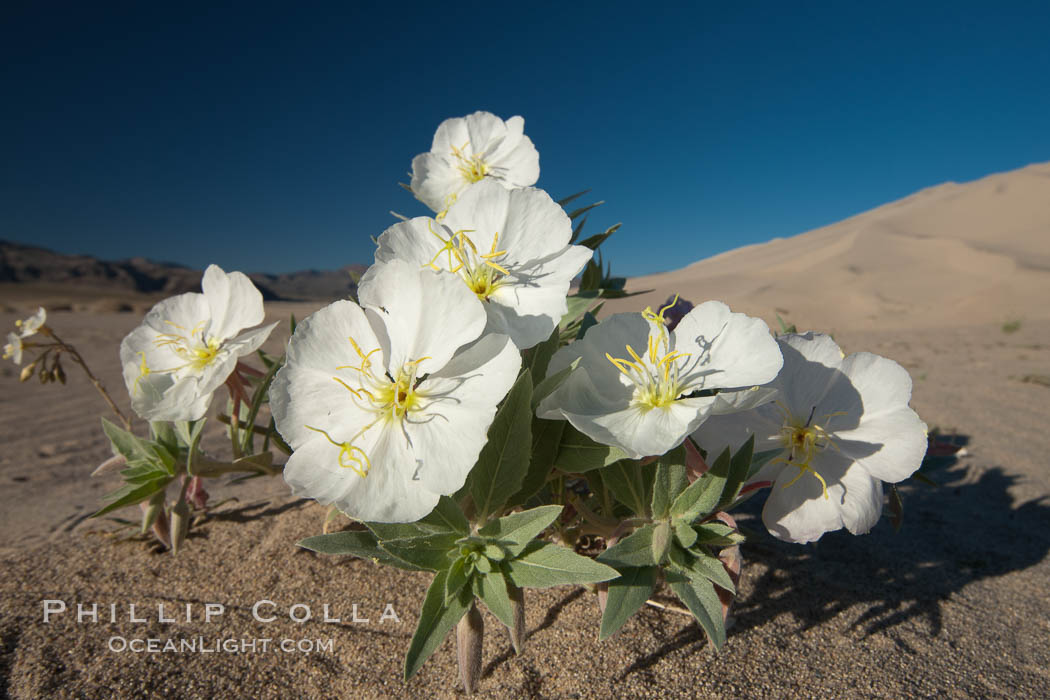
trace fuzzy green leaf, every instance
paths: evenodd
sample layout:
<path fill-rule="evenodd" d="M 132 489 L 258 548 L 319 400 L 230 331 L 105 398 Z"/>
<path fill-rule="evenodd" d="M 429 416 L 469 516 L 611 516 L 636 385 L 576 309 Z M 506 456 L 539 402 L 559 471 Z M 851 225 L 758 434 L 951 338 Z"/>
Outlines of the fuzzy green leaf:
<path fill-rule="evenodd" d="M 116 491 L 106 496 L 105 500 L 110 501 L 90 517 L 98 517 L 122 507 L 138 503 L 147 500 L 156 493 L 165 489 L 172 479 L 166 474 L 163 476 L 140 484 L 134 483 L 126 484 Z"/>
<path fill-rule="evenodd" d="M 440 645 L 450 631 L 466 613 L 473 601 L 473 594 L 470 588 L 464 587 L 446 606 L 444 598 L 446 572 L 440 572 L 435 577 L 427 591 L 420 614 L 419 620 L 408 650 L 405 661 L 404 677 L 406 681 L 416 674 L 423 664 Z"/>
<path fill-rule="evenodd" d="M 690 522 L 715 510 L 721 498 L 726 482 L 731 460 L 729 447 L 717 458 L 709 470 L 696 480 L 677 497 L 671 507 L 670 513 L 674 518 Z"/>
<path fill-rule="evenodd" d="M 508 588 L 508 582 L 500 569 L 495 569 L 490 574 L 474 577 L 474 590 L 477 597 L 481 599 L 489 610 L 509 629 L 514 626 L 514 611 Z"/>
<path fill-rule="evenodd" d="M 556 505 L 548 505 L 521 512 L 511 514 L 488 523 L 477 531 L 479 535 L 499 542 L 509 557 L 516 557 L 523 551 L 528 544 L 558 517 L 564 506 Z"/>
<path fill-rule="evenodd" d="M 483 522 L 489 514 L 498 511 L 521 486 L 529 465 L 530 457 L 532 411 L 531 406 L 532 382 L 530 371 L 526 369 L 518 378 L 496 415 L 489 429 L 487 441 L 470 475 L 470 492 L 474 502 L 478 520 Z"/>
<path fill-rule="evenodd" d="M 720 600 L 711 582 L 705 579 L 691 578 L 686 581 L 670 582 L 671 589 L 690 611 L 701 626 L 713 644 L 716 650 L 720 650 L 726 639 L 726 635 Z"/>
<path fill-rule="evenodd" d="M 582 473 L 607 466 L 627 457 L 626 453 L 618 448 L 613 447 L 596 442 L 578 430 L 570 424 L 565 424 L 558 453 L 554 463 L 561 470 L 570 473 Z"/>
<path fill-rule="evenodd" d="M 346 555 L 364 559 L 368 559 L 378 564 L 383 564 L 410 571 L 421 571 L 426 569 L 395 557 L 380 547 L 374 535 L 367 531 L 344 531 L 305 538 L 297 543 L 298 546 L 321 554 L 332 555 Z"/>
<path fill-rule="evenodd" d="M 387 540 L 380 540 L 380 546 L 396 558 L 425 569 L 436 571 L 448 568 L 451 562 L 448 556 L 448 552 L 459 549 L 455 541 L 459 539 L 459 534 L 438 534 L 407 539 Z"/>
<path fill-rule="evenodd" d="M 519 491 L 507 500 L 509 505 L 518 505 L 526 503 L 531 497 L 541 490 L 551 472 L 561 442 L 563 431 L 568 422 L 561 420 L 548 420 L 533 417 L 532 422 L 532 448 L 529 466 Z"/>
<path fill-rule="evenodd" d="M 630 567 L 622 570 L 620 577 L 609 582 L 605 609 L 602 616 L 599 639 L 603 641 L 616 633 L 635 612 L 642 607 L 651 595 L 656 581 L 657 567 Z"/>
<path fill-rule="evenodd" d="M 612 579 L 618 576 L 618 572 L 612 568 L 576 553 L 564 547 L 544 542 L 532 542 L 517 559 L 502 563 L 510 581 L 519 587 L 543 588 L 557 585 L 572 584 L 593 583 Z"/>
<path fill-rule="evenodd" d="M 654 558 L 653 545 L 655 526 L 648 523 L 600 554 L 596 560 L 619 569 L 656 565 L 658 561 Z"/>
<path fill-rule="evenodd" d="M 754 444 L 755 440 L 753 433 L 731 458 L 725 486 L 717 507 L 721 510 L 736 500 L 749 472 L 753 457 Z"/>
<path fill-rule="evenodd" d="M 650 467 L 644 467 L 631 460 L 621 460 L 602 470 L 601 475 L 604 483 L 613 494 L 617 500 L 624 504 L 638 516 L 646 516 L 652 499 L 652 475 L 647 472 Z"/>
<path fill-rule="evenodd" d="M 687 475 L 685 446 L 681 445 L 661 457 L 657 464 L 654 480 L 651 504 L 651 510 L 653 518 L 663 518 L 668 515 L 671 505 L 678 496 L 689 484 Z"/>

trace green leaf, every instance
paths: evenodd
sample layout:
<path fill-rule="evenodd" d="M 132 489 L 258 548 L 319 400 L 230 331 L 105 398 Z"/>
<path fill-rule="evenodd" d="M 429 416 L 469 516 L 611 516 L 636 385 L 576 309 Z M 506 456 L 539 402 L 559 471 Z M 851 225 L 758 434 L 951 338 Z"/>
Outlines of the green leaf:
<path fill-rule="evenodd" d="M 444 531 L 465 534 L 470 534 L 470 523 L 456 502 L 448 496 L 442 496 L 432 512 L 418 522 L 421 527 L 433 528 L 438 532 Z"/>
<path fill-rule="evenodd" d="M 581 276 L 580 287 L 580 291 L 587 291 L 596 290 L 600 288 L 602 277 L 602 271 L 597 262 L 592 259 L 586 265 Z"/>
<path fill-rule="evenodd" d="M 720 560 L 716 557 L 706 552 L 693 550 L 688 552 L 673 547 L 672 552 L 672 564 L 681 571 L 691 577 L 699 576 L 711 581 L 731 593 L 735 593 L 736 589 L 729 574 Z"/>
<path fill-rule="evenodd" d="M 534 387 L 531 401 L 533 412 L 538 407 L 541 402 L 562 384 L 579 364 L 579 357 L 571 363 L 571 364 L 552 375 L 548 376 Z"/>
<path fill-rule="evenodd" d="M 692 528 L 696 536 L 696 542 L 702 545 L 711 546 L 731 546 L 745 541 L 746 537 L 735 529 L 719 522 L 709 522 Z M 687 548 L 692 545 L 683 545 Z"/>
<path fill-rule="evenodd" d="M 148 499 L 156 493 L 165 489 L 172 479 L 166 473 L 163 477 L 151 480 L 141 484 L 126 484 L 116 491 L 106 496 L 105 500 L 110 501 L 90 517 L 98 517 L 124 506 L 135 504 Z"/>
<path fill-rule="evenodd" d="M 367 531 L 346 531 L 309 537 L 298 542 L 297 546 L 322 554 L 331 555 L 347 555 L 363 559 L 368 559 L 378 564 L 383 564 L 410 571 L 422 571 L 426 569 L 395 557 L 380 547 L 374 535 Z"/>
<path fill-rule="evenodd" d="M 651 510 L 653 518 L 663 518 L 668 515 L 672 502 L 689 484 L 687 475 L 686 462 L 686 449 L 683 444 L 661 457 L 657 465 L 654 480 L 651 504 Z"/>
<path fill-rule="evenodd" d="M 557 200 L 557 204 L 563 207 L 569 203 L 586 194 L 590 192 L 590 188 L 576 193 L 559 200 Z"/>
<path fill-rule="evenodd" d="M 529 466 L 519 491 L 508 500 L 508 504 L 513 505 L 523 504 L 534 495 L 541 490 L 551 472 L 567 422 L 563 420 L 547 420 L 534 417 L 532 421 L 532 448 Z"/>
<path fill-rule="evenodd" d="M 574 219 L 587 212 L 595 208 L 604 204 L 604 200 L 602 200 L 586 206 L 578 208 L 570 212 L 568 215 L 570 219 Z"/>
<path fill-rule="evenodd" d="M 749 472 L 752 461 L 755 438 L 753 433 L 731 459 L 725 486 L 717 507 L 719 510 L 724 508 L 736 500 Z"/>
<path fill-rule="evenodd" d="M 643 471 L 644 467 L 631 460 L 623 460 L 611 464 L 601 472 L 602 479 L 616 499 L 630 508 L 636 515 L 646 516 L 652 497 L 652 477 Z"/>
<path fill-rule="evenodd" d="M 593 440 L 578 430 L 570 424 L 566 424 L 563 431 L 560 448 L 554 463 L 559 469 L 569 473 L 582 473 L 607 466 L 628 456 L 621 449 L 598 443 Z"/>
<path fill-rule="evenodd" d="M 126 484 L 141 484 L 163 478 L 169 478 L 170 474 L 161 465 L 154 463 L 147 463 L 137 462 L 135 466 L 124 469 L 120 472 L 122 478 Z"/>
<path fill-rule="evenodd" d="M 517 559 L 502 563 L 511 582 L 519 587 L 541 588 L 565 584 L 593 583 L 612 579 L 618 576 L 616 570 L 574 552 L 564 547 L 544 542 L 532 542 Z"/>
<path fill-rule="evenodd" d="M 473 594 L 469 588 L 463 588 L 446 606 L 444 598 L 446 572 L 440 572 L 435 577 L 427 591 L 423 604 L 418 623 L 406 655 L 404 677 L 406 681 L 416 674 L 420 668 L 440 645 L 450 631 L 466 613 L 473 601 Z"/>
<path fill-rule="evenodd" d="M 529 369 L 534 382 L 541 382 L 546 378 L 549 364 L 560 343 L 560 331 L 555 327 L 548 339 L 525 351 L 523 366 Z M 534 387 L 534 398 L 536 392 Z"/>
<path fill-rule="evenodd" d="M 477 597 L 481 599 L 489 610 L 509 629 L 514 626 L 514 612 L 508 588 L 508 583 L 504 575 L 500 570 L 496 569 L 492 573 L 476 577 L 474 581 L 474 589 Z"/>
<path fill-rule="evenodd" d="M 129 432 L 122 429 L 103 417 L 102 422 L 104 433 L 110 441 L 114 455 L 122 455 L 130 463 L 138 460 L 153 461 L 156 456 L 151 447 L 150 441 L 140 438 Z"/>
<path fill-rule="evenodd" d="M 563 510 L 563 505 L 548 505 L 509 515 L 488 523 L 477 531 L 479 535 L 499 542 L 511 558 L 518 556 L 530 542 L 555 520 Z"/>
<path fill-rule="evenodd" d="M 622 225 L 621 223 L 617 223 L 602 233 L 591 236 L 585 239 L 578 244 L 589 248 L 595 250 L 608 238 L 619 229 Z"/>
<path fill-rule="evenodd" d="M 653 542 L 655 526 L 648 523 L 600 554 L 596 560 L 619 569 L 650 566 L 658 563 L 653 554 Z"/>
<path fill-rule="evenodd" d="M 668 550 L 671 546 L 672 533 L 669 521 L 662 521 L 655 524 L 652 539 L 652 553 L 653 559 L 656 564 L 660 564 L 664 563 Z"/>
<path fill-rule="evenodd" d="M 163 421 L 150 421 L 150 431 L 152 440 L 164 446 L 168 452 L 177 454 L 179 450 L 179 444 L 175 429 L 171 423 Z"/>
<path fill-rule="evenodd" d="M 450 551 L 459 550 L 455 540 L 459 539 L 458 534 L 439 534 L 407 539 L 388 540 L 380 540 L 380 546 L 396 558 L 425 569 L 436 571 L 448 568 L 451 562 L 447 555 Z"/>
<path fill-rule="evenodd" d="M 598 301 L 599 296 L 597 292 L 591 291 L 584 291 L 574 295 L 567 297 L 567 311 L 560 320 L 559 327 L 563 329 L 570 325 L 579 318 L 593 305 Z"/>
<path fill-rule="evenodd" d="M 755 453 L 752 458 L 751 463 L 745 481 L 749 481 L 771 460 L 785 451 L 781 449 L 774 449 Z"/>
<path fill-rule="evenodd" d="M 530 372 L 526 369 L 518 378 L 496 415 L 489 429 L 487 441 L 470 475 L 470 492 L 475 505 L 477 519 L 483 523 L 487 516 L 502 507 L 521 486 L 528 468 L 530 457 L 532 411 L 531 406 L 532 381 Z"/>
<path fill-rule="evenodd" d="M 649 598 L 655 586 L 657 567 L 632 567 L 622 570 L 620 577 L 608 583 L 608 593 L 604 612 L 602 616 L 599 639 L 603 641 L 616 633 L 635 612 L 642 607 Z"/>
<path fill-rule="evenodd" d="M 675 533 L 675 538 L 682 547 L 687 549 L 691 547 L 697 542 L 698 536 L 697 531 L 688 523 L 683 520 L 675 520 L 673 525 Z"/>
<path fill-rule="evenodd" d="M 670 583 L 671 589 L 690 611 L 701 626 L 717 650 L 721 649 L 725 642 L 726 635 L 720 600 L 711 582 L 705 579 L 691 578 L 686 581 L 676 581 Z"/>
<path fill-rule="evenodd" d="M 677 497 L 671 507 L 670 513 L 673 517 L 690 523 L 702 515 L 706 515 L 715 510 L 721 498 L 726 482 L 731 460 L 728 446 L 716 460 L 709 470 L 696 480 Z"/>
<path fill-rule="evenodd" d="M 466 559 L 461 556 L 455 560 L 449 568 L 446 576 L 444 605 L 447 605 L 460 591 L 469 581 L 471 573 L 467 566 Z"/>
<path fill-rule="evenodd" d="M 269 388 L 273 381 L 277 372 L 284 364 L 283 356 L 270 366 L 256 387 L 250 401 L 249 409 L 243 422 L 248 426 L 253 426 L 262 404 L 268 399 Z M 252 453 L 254 449 L 254 430 L 249 428 L 244 435 L 242 449 L 245 453 Z"/>

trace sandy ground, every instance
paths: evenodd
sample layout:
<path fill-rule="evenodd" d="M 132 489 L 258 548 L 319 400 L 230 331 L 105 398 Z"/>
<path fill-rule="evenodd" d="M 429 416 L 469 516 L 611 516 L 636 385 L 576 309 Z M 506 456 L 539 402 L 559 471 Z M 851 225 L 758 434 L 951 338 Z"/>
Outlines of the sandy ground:
<path fill-rule="evenodd" d="M 481 697 L 1050 697 L 1050 306 L 1050 176 L 1045 165 L 966 184 L 941 186 L 807 235 L 737 251 L 631 285 L 656 291 L 610 305 L 610 310 L 639 309 L 677 291 L 696 302 L 715 297 L 774 323 L 777 312 L 805 329 L 831 330 L 846 351 L 868 350 L 899 360 L 914 376 L 913 406 L 927 422 L 967 444 L 965 456 L 935 463 L 930 474 L 940 485 L 904 484 L 905 524 L 898 535 L 886 521 L 865 537 L 832 532 L 810 547 L 784 544 L 765 535 L 744 545 L 746 565 L 727 646 L 716 656 L 690 618 L 649 607 L 612 639 L 598 644 L 599 615 L 593 594 L 571 586 L 528 593 L 527 648 L 516 657 L 496 620 L 488 615 Z M 21 384 L 7 362 L 0 383 L 0 697 L 449 697 L 459 694 L 453 641 L 447 641 L 410 684 L 401 682 L 401 667 L 429 575 L 382 569 L 368 561 L 322 557 L 295 547 L 296 540 L 321 532 L 324 508 L 291 498 L 280 478 L 211 487 L 214 502 L 224 501 L 193 529 L 186 551 L 174 558 L 110 520 L 87 520 L 116 479 L 87 476 L 110 453 L 97 419 L 105 408 L 84 379 L 68 366 L 69 386 Z M 0 328 L 6 329 L 40 297 L 57 308 L 48 321 L 67 340 L 76 344 L 125 406 L 117 358 L 119 339 L 140 322 L 144 301 L 8 287 L 0 290 Z M 222 639 L 257 640 L 254 653 L 140 653 L 119 650 L 123 639 L 198 640 L 212 650 Z M 302 318 L 312 307 L 277 303 L 267 308 L 272 319 Z M 253 621 L 251 607 L 259 600 L 274 601 L 276 621 Z M 76 622 L 75 604 L 99 604 L 100 620 Z M 70 610 L 45 623 L 43 600 L 64 601 Z M 312 619 L 299 624 L 288 619 L 295 603 L 310 605 Z M 221 452 L 222 426 L 211 424 L 204 445 Z M 203 621 L 208 603 L 225 605 L 224 615 Z M 281 651 L 282 640 L 314 647 L 312 652 Z M 178 622 L 159 622 L 157 604 L 177 614 Z M 288 333 L 284 324 L 269 347 L 277 350 Z M 761 532 L 753 507 L 742 522 Z M 388 603 L 400 619 L 379 622 Z M 130 622 L 130 603 L 147 622 Z M 340 623 L 323 622 L 325 604 Z"/>
<path fill-rule="evenodd" d="M 1045 430 L 1050 388 L 1038 382 L 1050 372 L 1050 323 L 1039 321 L 1005 334 L 999 325 L 933 327 L 905 332 L 841 331 L 836 337 L 846 350 L 868 349 L 900 360 L 915 376 L 914 406 L 928 422 L 966 439 L 969 456 L 934 469 L 940 487 L 905 486 L 906 521 L 899 535 L 885 522 L 864 538 L 835 533 L 808 547 L 786 545 L 765 537 L 744 547 L 747 565 L 728 645 L 715 656 L 696 627 L 683 616 L 648 608 L 608 643 L 597 643 L 598 615 L 593 594 L 568 587 L 528 594 L 529 644 L 516 658 L 496 621 L 488 616 L 482 696 L 589 697 L 786 697 L 945 695 L 952 696 L 1050 696 L 1050 501 L 1049 438 Z M 278 478 L 214 490 L 214 499 L 237 495 L 196 528 L 185 554 L 173 558 L 139 539 L 121 540 L 117 523 L 85 519 L 114 480 L 88 478 L 92 466 L 109 455 L 96 418 L 103 405 L 72 371 L 68 387 L 22 383 L 4 376 L 0 413 L 5 448 L 0 455 L 1 492 L 0 671 L 3 691 L 14 697 L 309 697 L 452 696 L 458 694 L 453 642 L 448 641 L 411 684 L 402 684 L 399 670 L 429 576 L 379 568 L 367 561 L 325 558 L 295 548 L 295 540 L 320 532 L 324 511 L 317 505 L 291 499 Z M 117 339 L 139 322 L 135 313 L 54 313 L 51 323 L 83 351 L 117 396 L 123 397 L 115 353 Z M 317 640 L 332 647 L 311 652 L 152 653 L 110 651 L 110 638 L 225 639 Z M 277 621 L 255 623 L 250 609 L 258 599 L 275 601 Z M 77 603 L 99 603 L 102 620 L 76 624 Z M 296 602 L 310 605 L 314 618 L 302 625 L 289 621 L 287 608 Z M 71 610 L 43 623 L 45 599 L 64 600 Z M 179 610 L 177 623 L 157 622 L 157 603 Z M 203 623 L 204 603 L 225 604 L 225 615 Z M 129 602 L 151 621 L 129 623 Z M 401 619 L 379 623 L 388 602 Z M 341 623 L 322 623 L 324 603 Z M 273 318 L 287 318 L 291 306 L 271 308 Z M 108 622 L 110 603 L 118 605 L 118 622 Z M 369 623 L 351 622 L 353 604 Z M 208 441 L 218 448 L 222 436 L 213 428 Z M 192 622 L 181 621 L 190 603 Z"/>

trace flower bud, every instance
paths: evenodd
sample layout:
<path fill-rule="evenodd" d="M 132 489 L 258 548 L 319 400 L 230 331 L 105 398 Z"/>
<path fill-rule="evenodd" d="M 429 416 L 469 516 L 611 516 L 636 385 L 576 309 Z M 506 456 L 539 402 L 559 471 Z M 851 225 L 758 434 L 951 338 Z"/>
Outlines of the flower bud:
<path fill-rule="evenodd" d="M 19 381 L 24 382 L 28 380 L 33 374 L 36 366 L 36 362 L 34 362 L 26 366 L 22 369 L 20 374 Z"/>
<path fill-rule="evenodd" d="M 466 694 L 473 694 L 481 674 L 481 665 L 484 624 L 482 616 L 475 603 L 472 602 L 468 611 L 465 616 L 461 618 L 457 626 L 457 656 L 461 679 Z"/>
<path fill-rule="evenodd" d="M 181 498 L 171 510 L 171 548 L 173 554 L 177 554 L 186 537 L 188 531 L 190 515 L 189 507 L 185 500 Z"/>
<path fill-rule="evenodd" d="M 52 380 L 51 374 L 49 370 L 45 366 L 41 366 L 41 367 L 38 373 L 38 377 L 41 384 L 45 384 Z"/>
<path fill-rule="evenodd" d="M 53 380 L 57 380 L 64 385 L 66 384 L 66 376 L 62 367 L 61 364 L 56 361 L 52 371 L 52 376 Z"/>
<path fill-rule="evenodd" d="M 508 582 L 508 591 L 512 609 L 514 625 L 508 629 L 512 645 L 516 654 L 520 654 L 526 638 L 525 610 L 524 593 L 522 588 Z"/>
<path fill-rule="evenodd" d="M 163 507 L 164 495 L 162 491 L 159 497 L 160 507 L 152 524 L 153 533 L 157 540 L 166 548 L 171 548 L 169 518 Z M 144 501 L 139 504 L 144 514 L 148 509 L 152 503 L 152 499 L 150 503 Z M 153 498 L 157 498 L 156 494 Z"/>

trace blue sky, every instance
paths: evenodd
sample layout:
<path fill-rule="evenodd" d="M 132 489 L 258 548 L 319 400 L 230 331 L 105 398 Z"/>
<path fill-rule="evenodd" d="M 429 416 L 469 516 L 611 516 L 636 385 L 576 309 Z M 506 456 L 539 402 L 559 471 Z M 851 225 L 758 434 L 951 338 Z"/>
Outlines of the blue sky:
<path fill-rule="evenodd" d="M 397 185 L 442 119 L 484 109 L 506 117 L 520 113 L 541 155 L 541 186 L 557 198 L 585 188 L 607 203 L 592 216 L 590 231 L 621 221 L 624 227 L 606 244 L 606 257 L 619 273 L 631 275 L 676 268 L 727 249 L 809 230 L 946 180 L 961 181 L 1050 159 L 1050 6 L 1045 3 L 520 3 L 283 3 L 207 4 L 10 2 L 0 12 L 0 238 L 112 259 L 139 255 L 201 267 L 213 261 L 228 269 L 277 272 L 372 262 L 372 242 L 393 220 L 388 210 L 422 216 L 426 209 Z"/>

